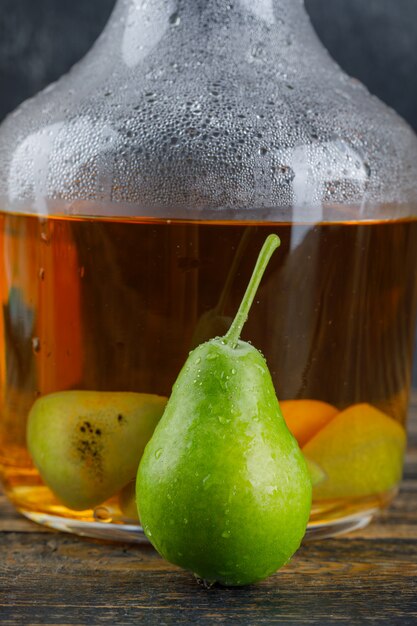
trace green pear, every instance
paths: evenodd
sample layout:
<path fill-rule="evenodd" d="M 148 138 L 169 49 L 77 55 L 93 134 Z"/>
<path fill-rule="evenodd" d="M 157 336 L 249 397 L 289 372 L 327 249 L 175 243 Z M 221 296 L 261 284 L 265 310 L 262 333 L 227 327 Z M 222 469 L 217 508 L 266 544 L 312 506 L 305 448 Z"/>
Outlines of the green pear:
<path fill-rule="evenodd" d="M 279 238 L 271 235 L 265 243 L 239 311 L 228 333 L 222 338 L 211 339 L 191 352 L 175 384 L 163 416 L 146 448 L 139 467 L 136 486 L 139 515 L 145 533 L 158 552 L 169 561 L 191 571 L 209 584 L 218 583 L 228 586 L 245 585 L 264 579 L 286 563 L 298 548 L 305 533 L 310 511 L 312 488 L 307 465 L 295 439 L 288 430 L 280 410 L 273 384 L 265 359 L 253 346 L 238 339 L 265 269 L 273 252 L 279 245 Z"/>
<path fill-rule="evenodd" d="M 40 398 L 34 403 L 29 415 L 27 429 L 27 440 L 29 452 L 43 480 L 61 502 L 70 508 L 77 510 L 90 509 L 100 504 L 116 493 L 135 477 L 140 459 L 146 444 L 150 438 L 165 408 L 166 398 L 146 394 L 123 392 L 66 391 L 51 394 Z"/>

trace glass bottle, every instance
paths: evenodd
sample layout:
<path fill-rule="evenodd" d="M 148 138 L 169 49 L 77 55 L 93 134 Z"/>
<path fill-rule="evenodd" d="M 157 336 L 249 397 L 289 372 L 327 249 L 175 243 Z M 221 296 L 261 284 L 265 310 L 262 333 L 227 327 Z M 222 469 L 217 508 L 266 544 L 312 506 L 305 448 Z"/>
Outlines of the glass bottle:
<path fill-rule="evenodd" d="M 261 243 L 269 232 L 278 232 L 283 244 L 270 266 L 244 333 L 266 356 L 287 423 L 297 437 L 312 467 L 315 494 L 309 532 L 319 537 L 363 524 L 394 497 L 401 474 L 417 295 L 417 138 L 400 118 L 339 69 L 318 40 L 300 0 L 119 0 L 107 27 L 87 56 L 67 75 L 18 108 L 0 129 L 1 284 L 0 371 L 1 388 L 0 463 L 5 491 L 22 513 L 44 524 L 89 535 L 141 539 L 131 482 L 83 510 L 70 504 L 47 472 L 41 476 L 27 447 L 27 421 L 36 400 L 57 392 L 43 434 L 45 450 L 57 449 L 64 463 L 76 428 L 98 417 L 64 391 L 95 391 L 101 409 L 108 401 L 117 418 L 117 398 L 101 395 L 131 392 L 166 398 L 191 346 L 226 330 L 240 300 Z M 62 436 L 57 441 L 47 428 L 61 419 Z M 91 457 L 91 437 L 82 443 Z"/>

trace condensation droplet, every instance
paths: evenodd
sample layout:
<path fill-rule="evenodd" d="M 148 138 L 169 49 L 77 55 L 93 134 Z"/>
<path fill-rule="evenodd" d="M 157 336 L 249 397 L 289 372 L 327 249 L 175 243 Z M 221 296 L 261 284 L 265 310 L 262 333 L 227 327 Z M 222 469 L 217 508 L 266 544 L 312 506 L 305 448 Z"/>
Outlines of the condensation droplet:
<path fill-rule="evenodd" d="M 169 23 L 174 26 L 178 26 L 180 24 L 181 20 L 181 19 L 178 13 L 176 12 L 174 12 L 169 18 Z"/>

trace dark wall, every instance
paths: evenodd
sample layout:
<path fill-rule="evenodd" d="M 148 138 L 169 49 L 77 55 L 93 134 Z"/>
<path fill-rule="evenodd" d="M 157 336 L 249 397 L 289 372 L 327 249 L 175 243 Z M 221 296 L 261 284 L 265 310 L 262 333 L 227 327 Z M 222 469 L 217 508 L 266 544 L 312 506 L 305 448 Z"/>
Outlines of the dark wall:
<path fill-rule="evenodd" d="M 305 0 L 317 32 L 334 57 L 348 73 L 360 79 L 374 93 L 404 116 L 417 131 L 417 0 Z M 116 0 L 0 0 L 0 120 L 21 102 L 61 75 L 86 52 L 103 28 Z M 417 366 L 414 379 L 417 384 Z"/>

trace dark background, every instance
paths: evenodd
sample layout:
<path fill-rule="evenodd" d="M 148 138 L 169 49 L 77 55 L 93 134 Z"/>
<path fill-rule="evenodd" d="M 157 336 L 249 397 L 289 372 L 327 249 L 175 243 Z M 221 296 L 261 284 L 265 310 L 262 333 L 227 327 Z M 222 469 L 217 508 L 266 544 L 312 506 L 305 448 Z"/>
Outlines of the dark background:
<path fill-rule="evenodd" d="M 332 54 L 347 72 L 357 77 L 368 86 L 370 90 L 396 109 L 417 129 L 417 0 L 306 0 L 306 5 L 319 35 Z M 0 120 L 22 100 L 33 94 L 63 73 L 86 52 L 103 28 L 116 0 L 0 0 Z"/>
<path fill-rule="evenodd" d="M 417 131 L 417 0 L 304 0 L 319 35 L 333 56 L 347 72 L 363 81 L 372 92 L 398 111 Z M 0 120 L 21 102 L 58 77 L 84 55 L 103 28 L 116 0 L 0 0 Z M 417 362 L 413 381 L 417 382 Z"/>

